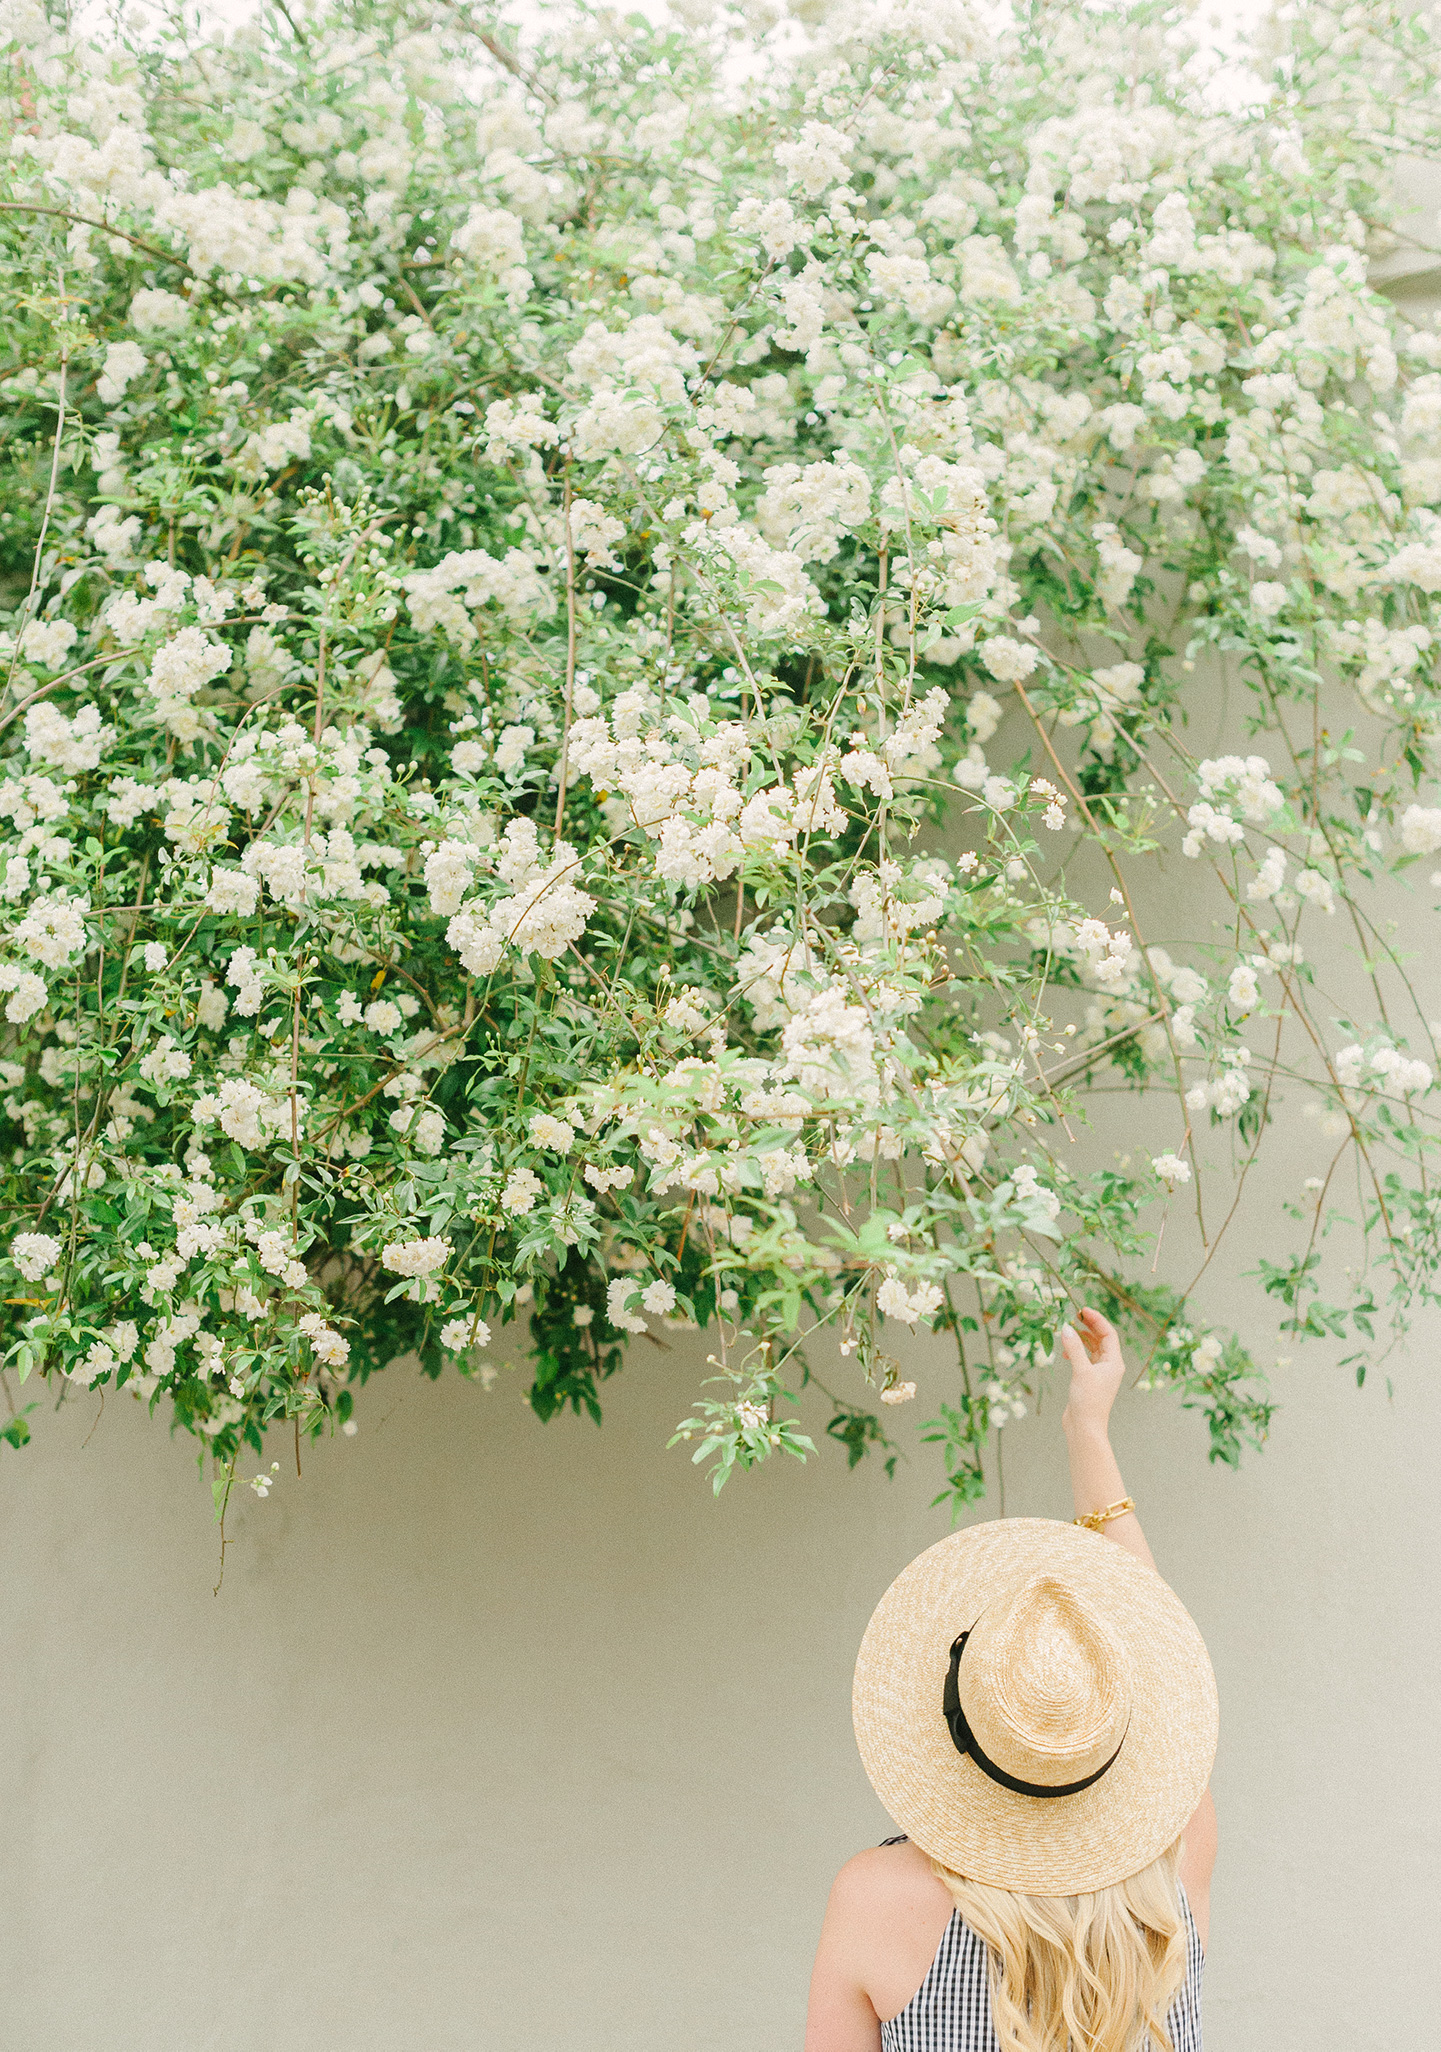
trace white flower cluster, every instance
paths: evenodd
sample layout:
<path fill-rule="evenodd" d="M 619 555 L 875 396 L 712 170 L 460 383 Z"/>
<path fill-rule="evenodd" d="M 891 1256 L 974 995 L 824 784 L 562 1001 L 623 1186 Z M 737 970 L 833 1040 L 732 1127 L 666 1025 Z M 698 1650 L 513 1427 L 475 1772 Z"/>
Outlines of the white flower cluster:
<path fill-rule="evenodd" d="M 392 1273 L 408 1277 L 426 1277 L 443 1267 L 451 1252 L 449 1242 L 440 1236 L 402 1241 L 398 1240 L 387 1243 L 381 1250 L 382 1265 Z"/>
<path fill-rule="evenodd" d="M 943 1291 L 938 1284 L 924 1281 L 910 1287 L 893 1271 L 880 1284 L 877 1291 L 877 1307 L 885 1317 L 899 1320 L 913 1327 L 922 1319 L 930 1319 L 939 1309 L 943 1300 Z"/>
<path fill-rule="evenodd" d="M 1441 66 L 1434 23 L 1380 0 L 1361 44 L 1329 7 L 1298 10 L 1256 105 L 1232 117 L 1171 45 L 1106 7 L 1043 25 L 897 7 L 742 9 L 718 42 L 698 0 L 675 0 L 687 34 L 606 15 L 528 38 L 523 66 L 443 14 L 372 51 L 318 18 L 301 46 L 267 20 L 237 43 L 162 27 L 156 64 L 23 5 L 5 31 L 24 86 L 4 154 L 12 303 L 29 309 L 8 374 L 0 522 L 20 570 L 0 630 L 0 1003 L 15 1349 L 75 1382 L 161 1390 L 226 1463 L 269 1414 L 349 1422 L 343 1381 L 411 1352 L 486 1380 L 487 1319 L 530 1316 L 534 1410 L 595 1410 L 621 1343 L 652 1319 L 714 1321 L 727 1393 L 704 1430 L 723 1474 L 788 1443 L 777 1363 L 811 1317 L 842 1329 L 872 1392 L 844 1415 L 848 1448 L 913 1391 L 875 1333 L 942 1317 L 948 1282 L 987 1337 L 988 1372 L 947 1456 L 954 1479 L 979 1475 L 987 1431 L 1022 1413 L 1066 1299 L 1100 1273 L 1123 1295 L 1140 1209 L 1212 1174 L 1194 1135 L 1205 1113 L 1264 1139 L 1286 1019 L 1287 1074 L 1420 1212 L 1431 1067 L 1396 1044 L 1401 957 L 1366 943 L 1379 997 L 1337 1036 L 1311 931 L 1382 933 L 1374 879 L 1441 855 L 1434 664 L 1441 602 L 1441 328 L 1398 317 L 1366 281 L 1389 148 L 1421 145 Z M 1114 1061 L 1135 1085 L 1184 1097 L 1185 1139 L 1090 1178 L 1062 1144 L 1074 1102 Z M 1164 1353 L 1229 1454 L 1266 1419 L 1238 1348 L 1215 1337 Z M 1170 953 L 1152 937 L 1147 867 L 1178 844 L 1190 864 Z M 158 98 L 174 61 L 205 93 Z"/>
<path fill-rule="evenodd" d="M 522 817 L 506 826 L 494 875 L 507 890 L 504 895 L 461 907 L 449 920 L 446 939 L 470 974 L 487 978 L 495 972 L 509 947 L 522 956 L 532 953 L 553 962 L 579 939 L 597 902 L 574 881 L 582 861 L 575 848 L 564 841 L 553 844 L 548 861 L 542 854 L 533 821 Z"/>
<path fill-rule="evenodd" d="M 1368 1051 L 1359 1044 L 1353 1043 L 1337 1051 L 1332 1064 L 1337 1084 L 1344 1090 L 1354 1090 L 1368 1087 L 1399 1096 L 1419 1095 L 1431 1089 L 1435 1074 L 1426 1062 L 1408 1056 L 1392 1045 L 1379 1044 Z M 1380 1080 L 1367 1086 L 1365 1079 L 1368 1074 Z"/>

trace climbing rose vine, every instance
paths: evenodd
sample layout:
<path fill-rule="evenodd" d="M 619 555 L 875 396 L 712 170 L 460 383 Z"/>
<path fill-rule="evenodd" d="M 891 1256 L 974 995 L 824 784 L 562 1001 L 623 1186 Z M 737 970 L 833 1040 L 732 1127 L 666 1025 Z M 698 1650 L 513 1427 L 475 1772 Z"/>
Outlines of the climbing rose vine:
<path fill-rule="evenodd" d="M 125 1389 L 209 1442 L 222 1498 L 273 1422 L 313 1434 L 349 1417 L 354 1386 L 402 1355 L 490 1382 L 492 1336 L 521 1321 L 534 1411 L 589 1410 L 635 1338 L 701 1325 L 712 1369 L 660 1422 L 716 1475 L 807 1446 L 789 1392 L 813 1384 L 849 1457 L 882 1450 L 906 1398 L 895 1335 L 944 1330 L 957 1353 L 920 1402 L 955 1503 L 980 1494 L 990 1433 L 1025 1405 L 1070 1306 L 1097 1301 L 1125 1323 L 1150 1384 L 1204 1408 L 1223 1459 L 1265 1434 L 1265 1379 L 1154 1242 L 1168 1215 L 1204 1270 L 1282 1099 L 1316 1112 L 1317 1177 L 1278 1195 L 1259 1273 L 1285 1330 L 1361 1336 L 1435 1290 L 1433 1047 L 1391 916 L 1441 853 L 1433 608 L 1441 588 L 1441 339 L 1368 289 L 1368 259 L 1392 247 L 1392 163 L 1423 148 L 1438 75 L 1434 18 L 1402 6 L 1284 8 L 1228 88 L 1166 7 L 1031 8 L 1009 29 L 945 0 L 738 9 L 678 0 L 667 24 L 564 9 L 536 41 L 477 8 L 355 0 L 270 15 L 224 38 L 185 27 L 79 34 L 26 0 L 4 14 L 0 982 L 9 1439 L 22 1443 L 36 1396 Z M 1102 1170 L 1075 1145 L 1092 1087 L 1132 1089 L 1148 1140 Z M 1369 1250 L 1332 1303 L 1317 1249 L 1341 1217 Z M 1326 946 L 1341 929 L 1360 976 L 1332 991 Z M 1163 868 L 1190 923 L 1149 915 Z"/>

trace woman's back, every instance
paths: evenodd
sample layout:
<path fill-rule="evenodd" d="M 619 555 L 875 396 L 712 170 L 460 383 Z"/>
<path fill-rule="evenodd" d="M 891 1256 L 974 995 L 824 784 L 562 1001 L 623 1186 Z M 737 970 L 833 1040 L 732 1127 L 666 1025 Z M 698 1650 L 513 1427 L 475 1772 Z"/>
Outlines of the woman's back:
<path fill-rule="evenodd" d="M 904 2008 L 881 2024 L 881 2052 L 999 2052 L 991 2015 L 989 1959 L 984 1941 L 969 1928 L 958 1909 L 953 1911 L 924 1981 Z M 1203 1955 L 1199 1936 L 1183 1894 L 1187 1933 L 1187 1974 L 1166 2018 L 1172 2052 L 1202 2052 L 1200 1996 Z"/>
<path fill-rule="evenodd" d="M 1000 2052 L 992 2018 L 990 1961 L 985 1940 L 968 1923 L 927 1855 L 909 1839 L 899 1835 L 853 1857 L 841 1870 L 831 1894 L 813 1989 L 807 2052 L 860 2052 L 869 2045 L 879 2052 Z M 1201 1989 L 1214 1836 L 1209 1800 L 1193 1823 L 1175 1875 L 1183 1924 L 1186 1972 L 1164 2018 L 1172 2052 L 1202 2052 Z"/>

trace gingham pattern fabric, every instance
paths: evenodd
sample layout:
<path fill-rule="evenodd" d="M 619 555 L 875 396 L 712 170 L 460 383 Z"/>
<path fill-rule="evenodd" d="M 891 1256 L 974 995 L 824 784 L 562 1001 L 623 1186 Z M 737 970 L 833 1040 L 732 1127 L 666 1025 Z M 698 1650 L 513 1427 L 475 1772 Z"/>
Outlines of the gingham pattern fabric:
<path fill-rule="evenodd" d="M 882 2052 L 1001 2052 L 991 2021 L 988 1960 L 985 1944 L 954 1911 L 926 1977 L 916 1995 L 897 2016 L 881 2024 Z M 1182 1893 L 1187 1929 L 1187 1973 L 1166 2021 L 1173 2052 L 1203 2052 L 1200 2003 L 1203 1956 L 1199 1936 Z"/>

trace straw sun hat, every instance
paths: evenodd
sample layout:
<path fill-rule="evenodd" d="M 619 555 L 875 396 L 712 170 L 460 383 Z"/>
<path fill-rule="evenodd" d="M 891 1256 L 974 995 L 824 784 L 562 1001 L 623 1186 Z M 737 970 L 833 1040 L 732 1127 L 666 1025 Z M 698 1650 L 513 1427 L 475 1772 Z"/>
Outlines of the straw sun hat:
<path fill-rule="evenodd" d="M 922 1851 L 969 1879 L 1033 1894 L 1075 1894 L 1110 1886 L 1141 1870 L 1178 1838 L 1207 1786 L 1217 1739 L 1216 1690 L 1210 1662 L 1196 1625 L 1160 1576 L 1120 1546 L 1086 1529 L 1042 1519 L 1010 1519 L 973 1526 L 934 1544 L 903 1571 L 880 1601 L 864 1636 L 855 1673 L 852 1714 L 864 1768 L 887 1811 Z"/>

